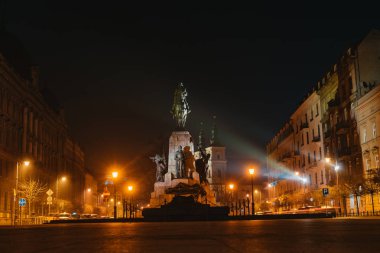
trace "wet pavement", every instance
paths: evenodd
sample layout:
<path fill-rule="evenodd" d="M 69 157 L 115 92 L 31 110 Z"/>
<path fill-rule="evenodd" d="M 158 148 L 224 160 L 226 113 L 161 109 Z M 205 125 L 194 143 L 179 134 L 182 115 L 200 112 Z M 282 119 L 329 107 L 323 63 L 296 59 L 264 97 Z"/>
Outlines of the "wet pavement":
<path fill-rule="evenodd" d="M 83 252 L 190 252 L 194 253 L 209 252 L 324 252 L 380 252 L 380 219 L 304 219 L 300 220 L 266 220 L 232 221 L 192 222 L 157 222 L 123 223 L 66 224 L 57 224 L 25 227 L 19 228 L 4 227 L 0 228 L 0 252 Z"/>

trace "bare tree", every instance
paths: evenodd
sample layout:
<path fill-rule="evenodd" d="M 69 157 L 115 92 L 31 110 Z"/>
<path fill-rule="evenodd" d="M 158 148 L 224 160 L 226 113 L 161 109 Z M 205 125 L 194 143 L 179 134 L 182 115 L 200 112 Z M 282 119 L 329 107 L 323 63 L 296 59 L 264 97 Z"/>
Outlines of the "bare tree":
<path fill-rule="evenodd" d="M 368 170 L 368 175 L 365 180 L 364 185 L 365 193 L 366 193 L 370 194 L 372 207 L 372 214 L 373 216 L 375 212 L 374 205 L 373 197 L 376 192 L 379 191 L 380 187 L 380 172 L 377 168 L 377 170 L 370 169 L 372 170 Z"/>
<path fill-rule="evenodd" d="M 29 178 L 21 182 L 19 192 L 27 199 L 29 212 L 29 217 L 31 214 L 31 204 L 40 199 L 42 194 L 47 191 L 47 185 L 39 181 L 39 179 L 35 180 L 31 178 Z"/>

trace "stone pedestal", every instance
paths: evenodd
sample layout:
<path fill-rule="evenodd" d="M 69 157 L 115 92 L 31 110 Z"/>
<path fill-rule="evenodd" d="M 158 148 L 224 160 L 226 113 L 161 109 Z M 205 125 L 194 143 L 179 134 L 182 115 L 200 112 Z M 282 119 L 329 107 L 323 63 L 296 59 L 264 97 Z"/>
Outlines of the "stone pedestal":
<path fill-rule="evenodd" d="M 165 174 L 165 181 L 163 182 L 156 182 L 154 185 L 154 192 L 151 193 L 150 206 L 153 207 L 160 207 L 160 206 L 165 204 L 165 202 L 167 203 L 171 202 L 174 196 L 174 194 L 166 194 L 165 192 L 168 188 L 172 188 L 176 186 L 180 183 L 184 183 L 188 185 L 200 184 L 199 178 L 199 174 L 197 172 L 193 172 L 192 178 L 180 178 L 172 179 L 171 175 L 169 172 Z"/>
<path fill-rule="evenodd" d="M 176 173 L 176 167 L 175 154 L 178 149 L 179 146 L 182 146 L 182 150 L 185 146 L 189 146 L 192 153 L 194 153 L 194 144 L 192 141 L 192 137 L 188 131 L 173 131 L 169 139 L 169 143 L 168 162 L 168 172 L 171 173 L 173 178 L 175 177 Z"/>
<path fill-rule="evenodd" d="M 187 146 L 189 147 L 191 152 L 194 154 L 194 145 L 192 141 L 192 137 L 188 131 L 173 131 L 169 139 L 168 166 L 168 171 L 165 175 L 165 182 L 156 182 L 154 185 L 154 190 L 151 194 L 150 205 L 152 208 L 156 207 L 160 207 L 171 202 L 175 195 L 166 193 L 167 189 L 176 187 L 180 183 L 182 183 L 191 186 L 196 184 L 200 184 L 200 179 L 198 173 L 194 171 L 191 176 L 191 178 L 175 178 L 176 172 L 176 162 L 174 158 L 179 146 L 183 149 Z M 201 185 L 206 192 L 206 196 L 202 197 L 200 196 L 197 202 L 202 203 L 206 203 L 211 206 L 215 206 L 216 201 L 214 192 L 210 189 L 209 185 Z"/>

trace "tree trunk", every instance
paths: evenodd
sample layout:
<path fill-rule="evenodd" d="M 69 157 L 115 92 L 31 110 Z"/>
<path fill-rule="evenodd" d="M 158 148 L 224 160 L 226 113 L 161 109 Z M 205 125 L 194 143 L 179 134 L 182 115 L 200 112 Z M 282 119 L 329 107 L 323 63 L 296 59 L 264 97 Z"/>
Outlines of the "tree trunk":
<path fill-rule="evenodd" d="M 374 215 L 374 202 L 373 198 L 374 192 L 371 191 L 370 195 L 371 195 L 372 210 L 372 215 Z"/>

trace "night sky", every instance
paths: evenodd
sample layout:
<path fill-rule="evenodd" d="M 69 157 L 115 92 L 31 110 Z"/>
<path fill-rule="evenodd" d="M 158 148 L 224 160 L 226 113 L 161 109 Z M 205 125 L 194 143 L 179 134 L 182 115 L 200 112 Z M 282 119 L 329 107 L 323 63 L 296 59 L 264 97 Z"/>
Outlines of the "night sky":
<path fill-rule="evenodd" d="M 50 89 L 64 108 L 70 131 L 85 151 L 87 167 L 101 179 L 113 163 L 125 167 L 127 176 L 140 181 L 148 179 L 147 187 L 151 190 L 155 172 L 155 165 L 148 157 L 161 152 L 164 146 L 167 154 L 168 139 L 176 124 L 170 113 L 175 88 L 178 82 L 183 82 L 188 91 L 188 100 L 191 110 L 188 120 L 187 128 L 196 140 L 199 130 L 199 124 L 203 120 L 205 133 L 210 137 L 213 115 L 215 115 L 221 141 L 226 147 L 230 174 L 236 178 L 243 177 L 246 167 L 256 161 L 265 166 L 265 145 L 283 125 L 303 98 L 331 67 L 348 47 L 359 40 L 372 28 L 380 28 L 380 19 L 334 19 L 315 16 L 301 19 L 292 18 L 273 12 L 256 10 L 235 11 L 224 9 L 181 8 L 175 11 L 164 11 L 157 9 L 137 9 L 116 3 L 78 3 L 37 1 L 8 1 L 6 6 L 5 27 L 20 39 L 29 53 L 33 63 L 40 66 L 42 84 Z"/>

